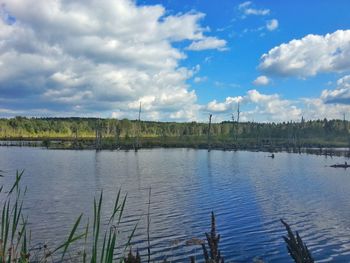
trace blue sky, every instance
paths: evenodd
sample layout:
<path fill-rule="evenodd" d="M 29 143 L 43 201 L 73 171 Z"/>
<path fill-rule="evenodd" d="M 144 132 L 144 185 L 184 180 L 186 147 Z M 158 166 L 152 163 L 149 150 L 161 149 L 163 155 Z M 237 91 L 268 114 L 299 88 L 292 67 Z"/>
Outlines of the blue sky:
<path fill-rule="evenodd" d="M 281 121 L 300 120 L 302 115 L 305 119 L 342 118 L 344 112 L 350 112 L 350 21 L 348 13 L 350 2 L 345 0 L 325 1 L 262 1 L 204 1 L 166 0 L 139 1 L 123 0 L 56 1 L 50 0 L 0 0 L 0 117 L 9 117 L 18 115 L 33 116 L 94 116 L 124 118 L 135 118 L 140 100 L 143 106 L 143 118 L 150 120 L 197 121 L 206 120 L 209 113 L 213 114 L 215 121 L 229 120 L 240 102 L 243 121 Z"/>
<path fill-rule="evenodd" d="M 257 88 L 252 85 L 252 81 L 261 74 L 258 68 L 260 57 L 274 47 L 292 40 L 301 38 L 309 34 L 325 35 L 340 29 L 350 29 L 350 20 L 348 11 L 350 7 L 349 1 L 300 1 L 302 0 L 289 2 L 283 1 L 251 1 L 250 7 L 259 10 L 269 10 L 269 15 L 248 15 L 244 17 L 238 6 L 245 1 L 222 1 L 218 4 L 213 1 L 144 1 L 145 4 L 162 4 L 167 7 L 170 13 L 188 12 L 194 10 L 206 13 L 203 23 L 212 29 L 208 34 L 212 34 L 228 41 L 227 46 L 230 49 L 226 52 L 207 51 L 194 54 L 190 53 L 185 65 L 202 65 L 201 71 L 199 75 L 208 77 L 208 82 L 197 85 L 192 84 L 196 90 L 201 103 L 207 103 L 213 99 L 213 87 L 217 81 L 222 83 L 216 92 L 215 99 L 222 100 L 229 96 L 238 96 L 248 89 Z M 285 98 L 295 99 L 302 97 L 319 96 L 322 90 L 328 87 L 329 81 L 335 82 L 342 74 L 320 74 L 320 75 L 303 79 L 293 76 L 286 78 L 272 77 L 273 82 L 265 88 L 260 88 L 266 93 L 281 93 Z M 266 23 L 273 19 L 278 19 L 278 28 L 272 31 L 266 30 Z M 203 63 L 207 57 L 211 58 L 210 63 Z"/>

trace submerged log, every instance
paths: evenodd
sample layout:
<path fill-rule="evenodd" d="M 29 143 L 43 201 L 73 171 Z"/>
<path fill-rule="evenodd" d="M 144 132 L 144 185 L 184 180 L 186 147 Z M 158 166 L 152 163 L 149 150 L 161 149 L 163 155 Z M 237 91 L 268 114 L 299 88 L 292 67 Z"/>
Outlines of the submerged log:
<path fill-rule="evenodd" d="M 350 165 L 346 162 L 343 164 L 335 164 L 330 166 L 330 167 L 335 168 L 346 168 L 344 169 L 349 168 L 350 168 Z"/>

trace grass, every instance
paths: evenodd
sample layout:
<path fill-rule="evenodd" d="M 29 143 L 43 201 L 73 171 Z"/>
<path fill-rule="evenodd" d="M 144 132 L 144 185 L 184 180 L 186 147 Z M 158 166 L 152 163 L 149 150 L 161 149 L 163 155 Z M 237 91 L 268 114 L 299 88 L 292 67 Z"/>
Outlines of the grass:
<path fill-rule="evenodd" d="M 121 243 L 117 242 L 120 225 L 127 200 L 127 195 L 122 196 L 121 191 L 118 191 L 115 198 L 113 207 L 110 211 L 107 223 L 102 220 L 102 206 L 104 198 L 102 190 L 98 198 L 94 198 L 93 207 L 93 216 L 92 223 L 88 218 L 86 224 L 82 223 L 84 215 L 80 213 L 66 239 L 61 244 L 52 250 L 49 249 L 45 246 L 42 247 L 32 246 L 31 233 L 28 227 L 28 220 L 23 213 L 23 206 L 27 189 L 21 190 L 20 181 L 25 171 L 17 172 L 15 181 L 7 192 L 0 186 L 0 199 L 2 203 L 1 214 L 0 245 L 0 263 L 43 263 L 56 262 L 111 263 L 115 262 L 126 263 L 156 262 L 151 260 L 150 231 L 150 222 L 151 188 L 149 191 L 149 196 L 147 222 L 147 240 L 148 248 L 147 259 L 143 261 L 138 251 L 133 252 L 130 245 L 136 229 L 137 223 L 134 227 L 126 241 Z M 297 263 L 313 263 L 314 261 L 309 250 L 297 232 L 294 234 L 290 227 L 285 221 L 281 220 L 287 231 L 287 235 L 283 237 L 286 243 L 288 252 L 292 259 Z M 224 263 L 224 257 L 221 253 L 219 248 L 220 236 L 216 230 L 216 222 L 214 213 L 212 211 L 211 218 L 211 228 L 209 233 L 205 233 L 206 238 L 205 242 L 201 242 L 203 255 L 203 261 L 206 263 Z M 83 251 L 72 257 L 68 250 L 78 242 L 84 242 Z M 122 247 L 122 251 L 121 256 L 116 257 L 117 247 Z M 196 262 L 196 257 L 191 257 L 187 260 L 192 263 Z M 0 176 L 3 176 L 4 172 L 0 170 Z"/>
<path fill-rule="evenodd" d="M 1 186 L 1 193 L 4 197 L 2 207 L 0 237 L 0 263 L 15 262 L 21 263 L 28 262 L 53 262 L 58 257 L 60 261 L 73 260 L 71 257 L 67 257 L 67 252 L 72 245 L 78 241 L 84 241 L 84 249 L 80 256 L 74 258 L 74 262 L 107 263 L 116 262 L 114 257 L 117 244 L 118 229 L 121 221 L 126 202 L 127 196 L 121 196 L 121 190 L 117 193 L 113 208 L 110 212 L 108 223 L 104 224 L 101 219 L 103 198 L 103 191 L 98 198 L 94 198 L 93 209 L 93 217 L 92 224 L 88 223 L 84 226 L 82 223 L 83 214 L 79 215 L 66 239 L 58 246 L 52 250 L 45 247 L 39 249 L 30 246 L 31 242 L 29 233 L 27 227 L 27 219 L 23 213 L 23 206 L 26 190 L 21 192 L 20 182 L 24 172 L 17 172 L 15 182 L 7 193 L 3 193 L 3 189 Z M 136 229 L 136 225 L 124 246 L 124 254 L 129 246 L 132 237 Z M 118 261 L 123 262 L 125 257 L 121 257 Z"/>
<path fill-rule="evenodd" d="M 28 242 L 26 226 L 27 226 L 27 221 L 22 213 L 23 205 L 23 198 L 25 194 L 26 190 L 22 193 L 19 184 L 21 178 L 24 172 L 16 172 L 16 178 L 15 182 L 8 193 L 5 195 L 5 199 L 2 206 L 1 218 L 0 249 L 0 262 L 12 262 L 15 260 L 19 259 L 18 263 L 19 262 L 27 262 L 27 258 L 29 257 L 28 248 Z M 1 187 L 1 193 L 3 193 L 3 187 Z"/>

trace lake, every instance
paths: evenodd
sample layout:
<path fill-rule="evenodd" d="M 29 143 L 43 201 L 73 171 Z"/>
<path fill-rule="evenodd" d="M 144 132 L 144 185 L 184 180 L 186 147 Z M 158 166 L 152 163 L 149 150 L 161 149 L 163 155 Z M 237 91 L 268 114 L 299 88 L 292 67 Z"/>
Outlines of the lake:
<path fill-rule="evenodd" d="M 286 232 L 279 220 L 283 218 L 291 225 L 293 230 L 298 230 L 318 262 L 350 262 L 350 170 L 326 167 L 335 163 L 344 163 L 347 159 L 343 157 L 329 157 L 301 154 L 277 153 L 274 159 L 268 158 L 268 153 L 239 151 L 235 152 L 195 150 L 191 149 L 157 149 L 133 151 L 102 151 L 50 150 L 26 147 L 0 147 L 0 169 L 7 172 L 2 179 L 4 185 L 9 185 L 13 182 L 16 169 L 26 169 L 22 184 L 28 187 L 27 197 L 25 201 L 25 214 L 29 216 L 30 227 L 33 241 L 47 243 L 51 248 L 65 240 L 75 220 L 82 211 L 87 216 L 91 215 L 94 196 L 98 196 L 102 188 L 105 199 L 105 208 L 112 208 L 116 193 L 120 187 L 123 193 L 128 193 L 125 215 L 123 221 L 126 230 L 130 230 L 138 221 L 138 228 L 134 237 L 133 249 L 138 248 L 142 254 L 146 254 L 146 219 L 149 188 L 151 187 L 151 240 L 152 258 L 159 259 L 167 258 L 173 262 L 188 262 L 189 255 L 196 255 L 200 260 L 201 246 L 185 246 L 186 242 L 192 238 L 204 238 L 204 232 L 210 231 L 210 212 L 215 211 L 218 231 L 221 235 L 220 249 L 225 257 L 225 262 L 246 262 L 258 257 L 267 262 L 291 262 L 286 250 L 282 237 Z M 121 236 L 125 239 L 129 231 L 122 231 Z"/>

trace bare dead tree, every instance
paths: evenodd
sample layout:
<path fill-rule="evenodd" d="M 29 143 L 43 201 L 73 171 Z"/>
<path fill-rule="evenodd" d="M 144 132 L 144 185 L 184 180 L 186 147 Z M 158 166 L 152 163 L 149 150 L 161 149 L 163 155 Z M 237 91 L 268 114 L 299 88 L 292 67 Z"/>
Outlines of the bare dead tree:
<path fill-rule="evenodd" d="M 208 135 L 207 141 L 208 147 L 208 152 L 210 152 L 211 148 L 211 140 L 210 142 L 211 136 L 211 126 L 212 114 L 209 114 L 209 120 Z"/>

